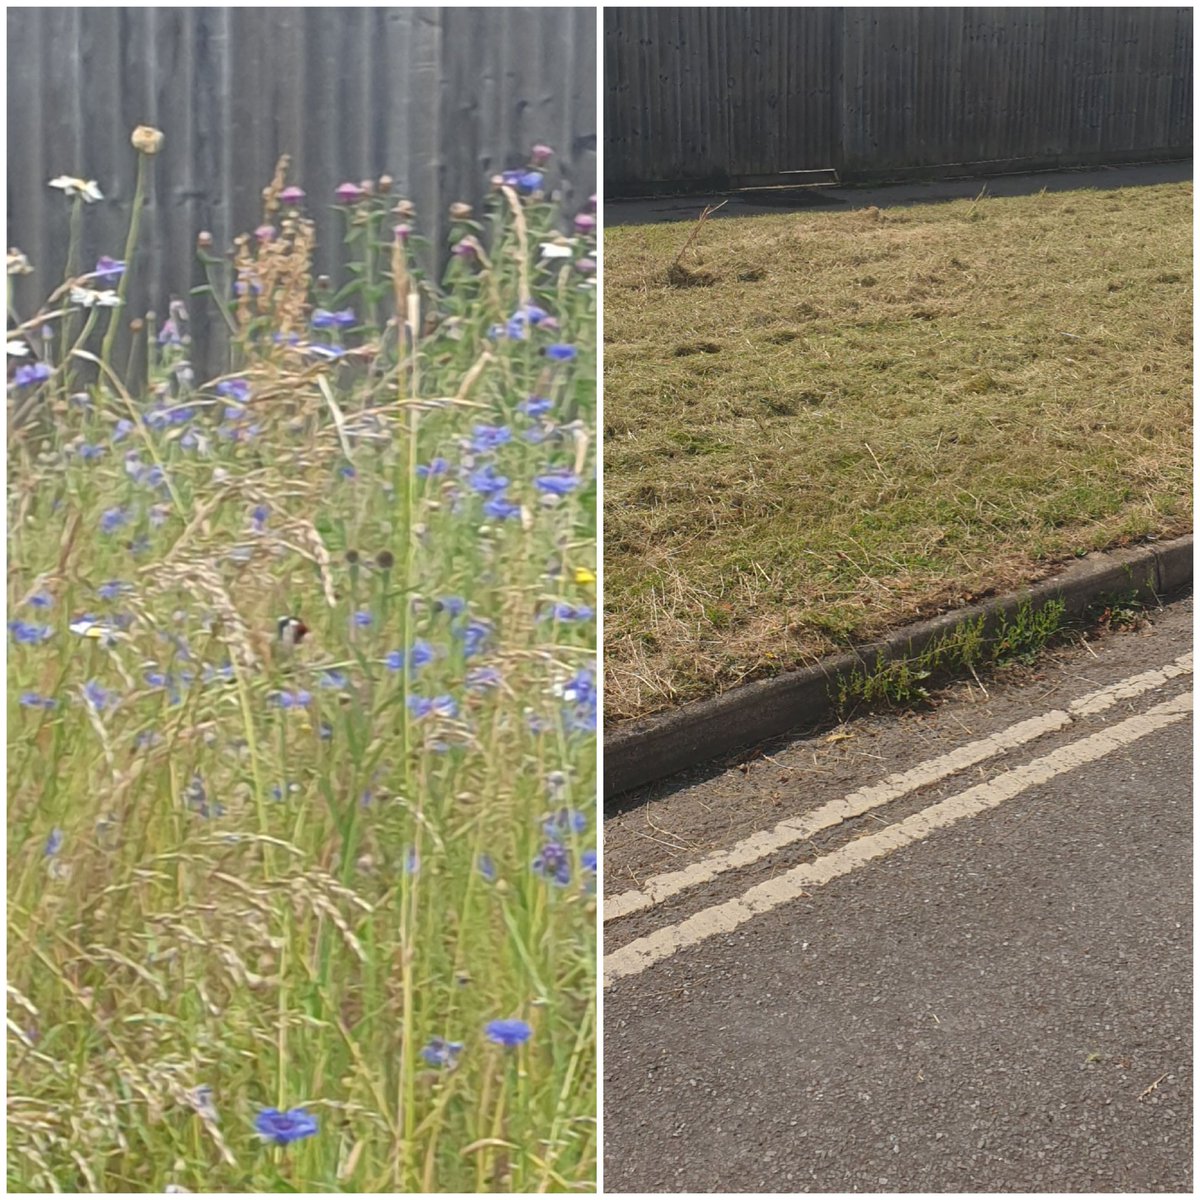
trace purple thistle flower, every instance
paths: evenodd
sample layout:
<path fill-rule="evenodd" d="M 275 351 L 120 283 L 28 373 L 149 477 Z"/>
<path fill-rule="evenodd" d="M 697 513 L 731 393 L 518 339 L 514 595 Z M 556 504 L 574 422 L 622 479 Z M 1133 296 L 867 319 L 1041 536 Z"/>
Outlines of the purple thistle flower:
<path fill-rule="evenodd" d="M 591 256 L 584 256 L 577 260 L 574 265 L 574 269 L 581 274 L 588 275 L 594 274 L 596 269 L 596 262 Z"/>
<path fill-rule="evenodd" d="M 597 223 L 595 218 L 591 215 L 587 213 L 578 213 L 574 218 L 573 224 L 576 232 L 585 235 L 591 234 L 595 231 Z"/>
<path fill-rule="evenodd" d="M 464 260 L 470 260 L 476 258 L 476 250 L 474 244 L 468 239 L 462 239 L 454 244 L 452 248 L 452 253 L 457 257 Z"/>
<path fill-rule="evenodd" d="M 393 233 L 396 240 L 402 244 L 406 243 L 411 233 L 411 227 L 407 224 L 402 223 L 393 226 Z"/>
<path fill-rule="evenodd" d="M 544 165 L 553 156 L 554 152 L 551 147 L 543 143 L 536 143 L 531 150 L 531 161 L 536 165 Z"/>
<path fill-rule="evenodd" d="M 255 1119 L 254 1126 L 261 1137 L 280 1146 L 284 1146 L 294 1142 L 317 1134 L 319 1126 L 317 1120 L 301 1107 L 282 1112 L 274 1108 L 266 1108 L 260 1111 Z"/>
<path fill-rule="evenodd" d="M 255 229 L 255 235 L 260 244 L 265 244 L 273 241 L 277 234 L 277 232 L 273 226 L 269 224 L 262 224 Z"/>
<path fill-rule="evenodd" d="M 306 197 L 304 190 L 297 186 L 293 185 L 289 185 L 280 192 L 278 198 L 281 203 L 289 205 L 299 205 Z"/>
<path fill-rule="evenodd" d="M 507 1048 L 514 1048 L 528 1041 L 532 1033 L 531 1027 L 524 1021 L 517 1019 L 498 1019 L 490 1022 L 485 1026 L 485 1033 L 489 1041 Z"/>
<path fill-rule="evenodd" d="M 351 182 L 343 182 L 335 191 L 335 195 L 339 203 L 343 205 L 348 205 L 356 203 L 363 198 L 364 192 L 360 186 Z"/>

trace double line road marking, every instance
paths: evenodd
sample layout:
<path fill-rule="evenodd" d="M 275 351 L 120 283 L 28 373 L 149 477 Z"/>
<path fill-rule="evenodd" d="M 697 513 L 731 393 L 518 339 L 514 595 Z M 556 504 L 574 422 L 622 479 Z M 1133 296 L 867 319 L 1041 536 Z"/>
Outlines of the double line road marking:
<path fill-rule="evenodd" d="M 706 909 L 677 924 L 665 927 L 604 956 L 605 986 L 641 971 L 706 938 L 733 930 L 758 915 L 799 897 L 806 888 L 827 882 L 969 816 L 977 815 L 1024 791 L 1099 758 L 1186 717 L 1191 710 L 1191 693 L 1171 700 L 968 789 L 888 827 L 748 890 L 744 895 Z M 604 900 L 604 921 L 645 909 L 727 871 L 756 862 L 786 846 L 893 801 L 987 759 L 1069 725 L 1078 717 L 1093 716 L 1193 670 L 1190 652 L 1157 670 L 1147 671 L 1079 698 L 1065 709 L 1047 712 L 826 804 L 811 813 L 780 822 L 774 829 L 750 835 L 728 850 L 717 852 L 681 870 L 653 877 L 642 888 Z"/>

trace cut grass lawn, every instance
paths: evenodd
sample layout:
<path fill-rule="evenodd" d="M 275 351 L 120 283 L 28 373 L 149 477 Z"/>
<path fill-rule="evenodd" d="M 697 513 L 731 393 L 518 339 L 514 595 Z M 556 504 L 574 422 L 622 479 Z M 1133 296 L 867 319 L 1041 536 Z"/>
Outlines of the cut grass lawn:
<path fill-rule="evenodd" d="M 691 230 L 685 223 L 610 229 L 605 238 L 605 605 L 606 717 L 619 720 L 643 715 L 815 660 L 899 625 L 1044 576 L 1071 556 L 1191 529 L 1191 184 L 988 199 L 898 209 L 710 220 L 673 271 Z"/>

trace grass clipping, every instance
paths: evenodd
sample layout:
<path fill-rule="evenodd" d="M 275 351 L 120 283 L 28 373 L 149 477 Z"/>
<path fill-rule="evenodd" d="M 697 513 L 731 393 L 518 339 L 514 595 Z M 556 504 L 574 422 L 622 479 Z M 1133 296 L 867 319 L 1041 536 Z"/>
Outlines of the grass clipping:
<path fill-rule="evenodd" d="M 776 214 L 696 223 L 680 250 L 680 224 L 617 228 L 607 233 L 605 286 L 606 716 L 636 717 L 808 662 L 902 624 L 1047 575 L 1073 555 L 1191 530 L 1191 184 L 1155 187 L 1070 192 L 834 213 Z"/>

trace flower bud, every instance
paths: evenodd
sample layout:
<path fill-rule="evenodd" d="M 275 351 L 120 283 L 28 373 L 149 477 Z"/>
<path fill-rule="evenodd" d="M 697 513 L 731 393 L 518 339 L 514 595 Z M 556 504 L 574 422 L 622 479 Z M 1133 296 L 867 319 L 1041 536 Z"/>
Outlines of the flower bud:
<path fill-rule="evenodd" d="M 165 140 L 164 135 L 159 129 L 146 125 L 139 125 L 133 132 L 131 136 L 131 142 L 134 148 L 140 153 L 149 156 L 155 155 L 161 150 Z"/>

